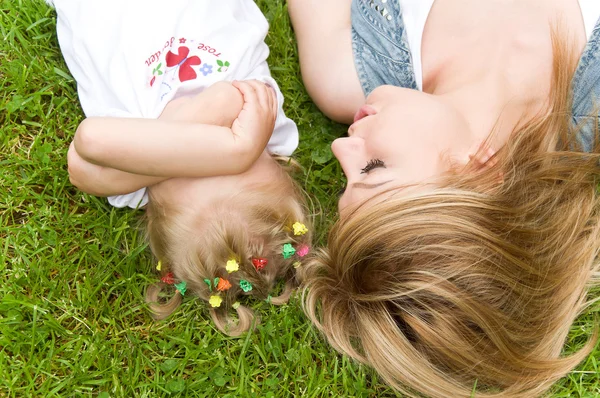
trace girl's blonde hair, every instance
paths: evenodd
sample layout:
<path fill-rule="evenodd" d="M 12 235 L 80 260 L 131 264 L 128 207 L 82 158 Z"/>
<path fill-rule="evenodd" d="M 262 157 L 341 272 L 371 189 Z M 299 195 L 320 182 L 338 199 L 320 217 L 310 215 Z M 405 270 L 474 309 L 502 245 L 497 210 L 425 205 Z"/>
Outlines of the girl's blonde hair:
<path fill-rule="evenodd" d="M 170 207 L 150 196 L 147 214 L 147 234 L 151 249 L 160 262 L 163 276 L 171 272 L 175 282 L 186 281 L 187 291 L 210 303 L 210 313 L 218 329 L 231 336 L 237 336 L 250 329 L 254 319 L 253 311 L 237 302 L 240 296 L 253 296 L 277 305 L 285 303 L 296 285 L 295 270 L 302 262 L 302 257 L 310 244 L 311 234 L 305 211 L 306 207 L 302 191 L 291 177 L 281 168 L 279 177 L 275 174 L 270 182 L 246 187 L 236 196 L 223 199 L 203 209 L 201 214 L 194 210 Z M 183 297 L 179 291 L 164 304 L 159 303 L 159 294 L 165 286 L 164 281 L 148 287 L 146 299 L 156 319 L 163 319 L 172 313 L 181 303 Z M 285 281 L 285 286 L 281 295 L 271 298 L 270 294 L 279 280 Z M 284 256 L 283 249 L 289 243 L 297 253 Z M 237 321 L 229 315 L 233 308 L 237 313 Z"/>
<path fill-rule="evenodd" d="M 578 57 L 553 33 L 554 60 L 552 85 L 547 111 L 516 128 L 505 147 L 497 154 L 498 164 L 478 172 L 451 174 L 434 192 L 392 197 L 380 202 L 362 206 L 336 223 L 329 235 L 328 247 L 318 252 L 305 268 L 304 308 L 307 314 L 337 350 L 373 367 L 391 386 L 410 396 L 459 397 L 481 396 L 530 397 L 542 394 L 590 353 L 597 339 L 596 333 L 581 350 L 569 356 L 560 355 L 573 319 L 586 307 L 587 290 L 597 277 L 600 240 L 600 204 L 597 192 L 600 150 L 597 137 L 592 153 L 582 152 L 570 123 L 570 84 Z"/>

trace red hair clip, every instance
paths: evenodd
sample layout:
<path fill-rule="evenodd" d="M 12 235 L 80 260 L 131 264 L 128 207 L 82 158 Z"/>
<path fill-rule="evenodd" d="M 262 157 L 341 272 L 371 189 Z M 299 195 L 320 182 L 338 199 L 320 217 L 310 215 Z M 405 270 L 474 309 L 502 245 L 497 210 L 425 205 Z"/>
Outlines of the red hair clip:
<path fill-rule="evenodd" d="M 268 263 L 268 260 L 264 258 L 253 258 L 252 261 L 252 263 L 257 271 L 259 271 L 263 269 Z"/>
<path fill-rule="evenodd" d="M 161 278 L 161 280 L 163 283 L 170 284 L 168 285 L 174 284 L 174 277 L 173 273 L 169 272 Z"/>

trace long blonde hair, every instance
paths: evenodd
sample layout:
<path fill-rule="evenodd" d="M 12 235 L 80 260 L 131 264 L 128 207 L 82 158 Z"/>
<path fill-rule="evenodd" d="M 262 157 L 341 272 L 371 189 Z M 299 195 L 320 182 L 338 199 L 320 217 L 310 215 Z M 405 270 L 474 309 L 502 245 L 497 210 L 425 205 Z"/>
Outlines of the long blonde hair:
<path fill-rule="evenodd" d="M 306 313 L 337 350 L 373 367 L 391 386 L 410 396 L 457 397 L 481 396 L 526 397 L 540 395 L 590 353 L 597 339 L 596 332 L 582 349 L 570 356 L 560 357 L 570 326 L 586 305 L 587 292 L 598 270 L 598 252 L 600 245 L 600 203 L 596 190 L 600 173 L 598 136 L 592 153 L 581 152 L 574 129 L 570 125 L 570 85 L 577 59 L 566 43 L 553 33 L 554 60 L 552 84 L 547 111 L 517 128 L 497 156 L 498 162 L 494 167 L 478 172 L 448 175 L 444 184 L 433 192 L 401 197 L 397 195 L 383 201 L 359 208 L 336 223 L 329 235 L 327 248 L 318 252 L 306 268 L 303 298 Z"/>
<path fill-rule="evenodd" d="M 303 260 L 301 256 L 310 243 L 311 233 L 306 214 L 306 206 L 302 191 L 294 180 L 282 169 L 279 176 L 273 175 L 272 181 L 247 187 L 239 194 L 214 203 L 200 214 L 196 211 L 170 206 L 157 200 L 151 196 L 147 212 L 147 235 L 152 251 L 162 265 L 162 276 L 171 273 L 175 281 L 186 281 L 187 291 L 211 303 L 210 314 L 219 330 L 231 336 L 237 336 L 250 329 L 254 319 L 254 312 L 237 301 L 242 296 L 253 296 L 277 305 L 287 302 L 293 288 L 297 286 L 295 270 Z M 182 297 L 178 290 L 167 303 L 160 303 L 159 294 L 165 287 L 165 283 L 160 282 L 148 288 L 146 299 L 156 319 L 163 319 L 172 313 L 181 303 Z M 285 281 L 284 291 L 276 297 L 269 296 L 278 281 Z M 296 251 L 295 255 L 283 256 L 283 246 L 289 243 Z M 301 234 L 293 228 L 301 224 L 307 228 Z M 262 259 L 264 268 L 252 263 Z M 230 316 L 233 308 L 237 313 L 237 320 Z"/>

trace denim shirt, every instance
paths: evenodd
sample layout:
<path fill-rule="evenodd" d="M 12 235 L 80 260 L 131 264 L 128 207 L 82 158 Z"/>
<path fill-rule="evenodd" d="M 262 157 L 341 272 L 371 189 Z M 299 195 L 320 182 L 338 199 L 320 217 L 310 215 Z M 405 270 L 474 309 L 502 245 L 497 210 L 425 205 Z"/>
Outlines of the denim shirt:
<path fill-rule="evenodd" d="M 355 66 L 363 90 L 366 96 L 379 85 L 391 85 L 418 90 L 400 5 L 397 0 L 353 0 L 351 12 L 352 26 L 352 43 Z M 578 138 L 584 150 L 590 152 L 593 146 L 596 124 L 600 117 L 591 115 L 592 111 L 600 109 L 600 19 L 596 24 L 577 67 L 573 80 L 573 123 L 578 127 Z"/>

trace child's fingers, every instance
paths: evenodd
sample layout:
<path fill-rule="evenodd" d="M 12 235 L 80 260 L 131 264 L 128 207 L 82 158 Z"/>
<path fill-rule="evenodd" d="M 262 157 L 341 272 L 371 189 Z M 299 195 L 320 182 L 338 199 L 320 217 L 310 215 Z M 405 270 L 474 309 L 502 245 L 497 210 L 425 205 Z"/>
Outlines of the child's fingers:
<path fill-rule="evenodd" d="M 250 80 L 246 82 L 254 87 L 260 106 L 265 109 L 271 109 L 269 105 L 270 105 L 268 95 L 269 87 L 265 84 L 259 81 L 255 80 Z"/>
<path fill-rule="evenodd" d="M 232 85 L 238 89 L 242 94 L 246 103 L 251 102 L 258 102 L 258 97 L 254 86 L 247 81 L 232 81 Z"/>
<path fill-rule="evenodd" d="M 275 91 L 271 86 L 256 80 L 249 80 L 245 81 L 235 81 L 231 84 L 240 91 L 244 97 L 245 103 L 253 103 L 265 110 L 272 110 L 273 115 L 277 115 L 278 105 L 277 96 Z"/>
<path fill-rule="evenodd" d="M 277 115 L 278 111 L 278 102 L 277 95 L 275 91 L 272 87 L 268 86 L 268 91 L 270 103 L 270 108 L 273 112 L 274 115 Z"/>
<path fill-rule="evenodd" d="M 274 115 L 277 115 L 278 111 L 278 101 L 276 92 L 274 88 L 267 84 L 265 84 L 266 107 L 266 109 L 270 109 Z"/>

